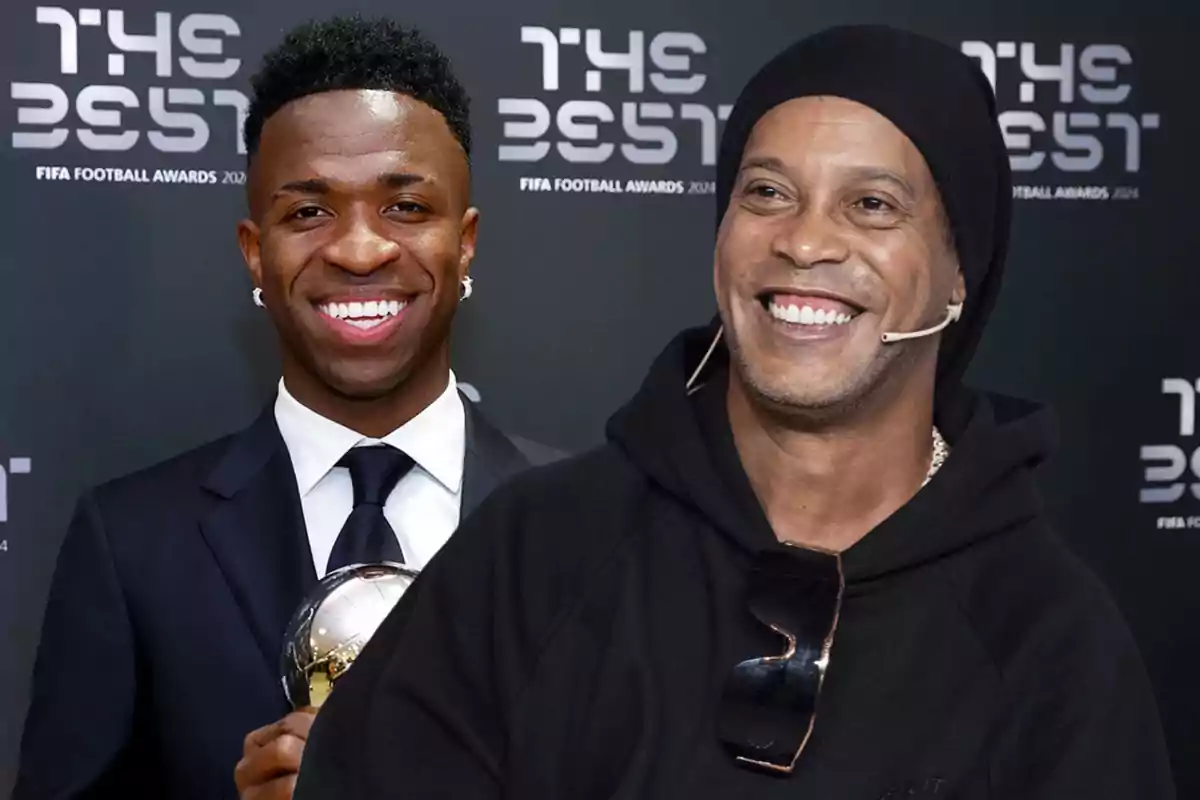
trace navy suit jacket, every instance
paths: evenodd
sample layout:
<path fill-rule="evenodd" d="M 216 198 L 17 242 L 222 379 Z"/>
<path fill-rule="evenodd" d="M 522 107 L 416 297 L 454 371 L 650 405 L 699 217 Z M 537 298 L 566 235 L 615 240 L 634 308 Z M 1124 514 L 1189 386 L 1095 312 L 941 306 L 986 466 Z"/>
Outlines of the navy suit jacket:
<path fill-rule="evenodd" d="M 316 582 L 293 468 L 271 406 L 248 429 L 94 490 L 82 496 L 58 558 L 39 645 L 14 799 L 121 797 L 221 799 L 237 797 L 233 774 L 246 734 L 289 713 L 280 678 L 281 638 L 292 613 Z M 463 518 L 496 486 L 522 469 L 557 457 L 551 449 L 504 436 L 464 397 L 467 423 L 462 508 Z"/>

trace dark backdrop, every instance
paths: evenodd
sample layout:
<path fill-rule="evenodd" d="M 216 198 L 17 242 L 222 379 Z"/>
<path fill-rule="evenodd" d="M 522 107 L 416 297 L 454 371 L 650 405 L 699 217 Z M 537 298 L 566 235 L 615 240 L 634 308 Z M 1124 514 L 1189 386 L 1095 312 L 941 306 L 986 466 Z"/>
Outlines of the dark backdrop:
<path fill-rule="evenodd" d="M 475 99 L 475 193 L 483 212 L 475 294 L 458 319 L 455 370 L 480 392 L 485 409 L 506 428 L 561 446 L 580 448 L 599 440 L 604 419 L 636 386 L 651 358 L 675 330 L 711 316 L 712 132 L 743 81 L 784 43 L 833 23 L 882 21 L 929 33 L 979 55 L 993 70 L 1022 188 L 1005 293 L 973 372 L 978 384 L 1051 401 L 1060 412 L 1063 448 L 1043 473 L 1049 505 L 1064 534 L 1110 584 L 1142 645 L 1173 749 L 1182 797 L 1200 797 L 1200 692 L 1191 669 L 1200 655 L 1200 590 L 1193 578 L 1200 548 L 1200 455 L 1195 459 L 1194 395 L 1200 364 L 1194 350 L 1200 228 L 1190 196 L 1198 124 L 1192 42 L 1200 20 L 1197 4 L 1166 1 L 928 2 L 782 3 L 771 0 L 526 0 L 395 5 L 378 0 L 339 6 L 395 14 L 426 29 L 450 54 Z M 33 0 L 8 0 L 0 12 L 0 85 L 7 87 L 0 147 L 0 259 L 0 794 L 11 780 L 46 589 L 74 497 L 86 485 L 124 473 L 248 423 L 277 380 L 271 330 L 253 306 L 233 235 L 242 207 L 237 108 L 259 55 L 296 21 L 331 9 L 312 0 L 262 2 L 130 0 L 119 10 L 37 7 Z M 197 680 L 220 664 L 197 665 Z"/>

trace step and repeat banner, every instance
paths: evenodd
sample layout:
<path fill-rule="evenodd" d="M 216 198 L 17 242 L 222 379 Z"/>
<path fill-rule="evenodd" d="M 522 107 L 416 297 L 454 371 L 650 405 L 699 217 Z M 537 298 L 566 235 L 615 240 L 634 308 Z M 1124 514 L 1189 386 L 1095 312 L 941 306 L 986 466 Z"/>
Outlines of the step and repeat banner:
<path fill-rule="evenodd" d="M 604 419 L 635 389 L 650 361 L 675 330 L 710 318 L 715 156 L 719 132 L 742 83 L 769 57 L 795 38 L 839 22 L 886 22 L 937 36 L 976 58 L 997 91 L 1017 185 L 1015 237 L 1005 290 L 972 376 L 978 385 L 1049 401 L 1060 413 L 1062 450 L 1043 473 L 1047 502 L 1065 537 L 1108 582 L 1142 645 L 1173 749 L 1181 797 L 1200 797 L 1200 623 L 1200 440 L 1197 430 L 1200 217 L 1194 204 L 1200 167 L 1194 36 L 1200 25 L 1198 6 L 1169 0 L 1061 2 L 895 3 L 750 0 L 524 0 L 399 4 L 377 1 L 342 4 L 334 10 L 392 14 L 426 31 L 450 54 L 473 99 L 475 196 L 482 213 L 474 295 L 457 319 L 455 370 L 493 418 L 511 431 L 574 450 L 600 441 Z M 270 327 L 251 302 L 250 284 L 235 245 L 234 224 L 244 211 L 244 154 L 239 132 L 256 61 L 292 25 L 331 8 L 314 0 L 128 0 L 118 8 L 39 5 L 31 0 L 8 0 L 0 11 L 0 90 L 6 94 L 0 150 L 0 343 L 0 795 L 11 785 L 46 590 L 74 499 L 82 489 L 246 425 L 267 400 L 278 375 Z M 197 664 L 197 681 L 221 664 Z"/>

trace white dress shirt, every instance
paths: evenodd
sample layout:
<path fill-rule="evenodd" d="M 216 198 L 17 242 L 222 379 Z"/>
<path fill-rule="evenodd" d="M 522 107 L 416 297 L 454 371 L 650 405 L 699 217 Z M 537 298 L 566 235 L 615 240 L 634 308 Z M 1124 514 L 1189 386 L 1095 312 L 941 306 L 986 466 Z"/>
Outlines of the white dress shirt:
<path fill-rule="evenodd" d="M 384 515 L 395 532 L 407 564 L 420 570 L 444 544 L 459 524 L 465 451 L 465 410 L 452 372 L 445 391 L 419 414 L 381 440 L 368 438 L 312 411 L 294 398 L 281 379 L 274 411 L 295 472 L 315 570 L 318 577 L 324 576 L 332 548 L 353 507 L 353 486 L 349 470 L 336 464 L 353 447 L 384 443 L 405 452 L 416 464 L 399 482 L 385 503 Z"/>

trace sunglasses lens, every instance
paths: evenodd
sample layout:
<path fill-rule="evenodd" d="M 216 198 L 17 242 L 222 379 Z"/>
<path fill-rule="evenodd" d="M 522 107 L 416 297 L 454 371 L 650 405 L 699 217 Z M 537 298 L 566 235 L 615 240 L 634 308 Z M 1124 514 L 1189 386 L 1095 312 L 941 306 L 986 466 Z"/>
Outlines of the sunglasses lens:
<path fill-rule="evenodd" d="M 778 771 L 790 771 L 812 728 L 824 668 L 823 653 L 826 641 L 835 626 L 841 590 L 841 577 L 836 556 L 799 551 L 763 554 L 750 577 L 748 605 L 754 617 L 781 634 L 779 655 L 751 658 L 736 665 L 726 681 L 717 720 L 719 735 L 726 750 L 736 758 Z"/>

